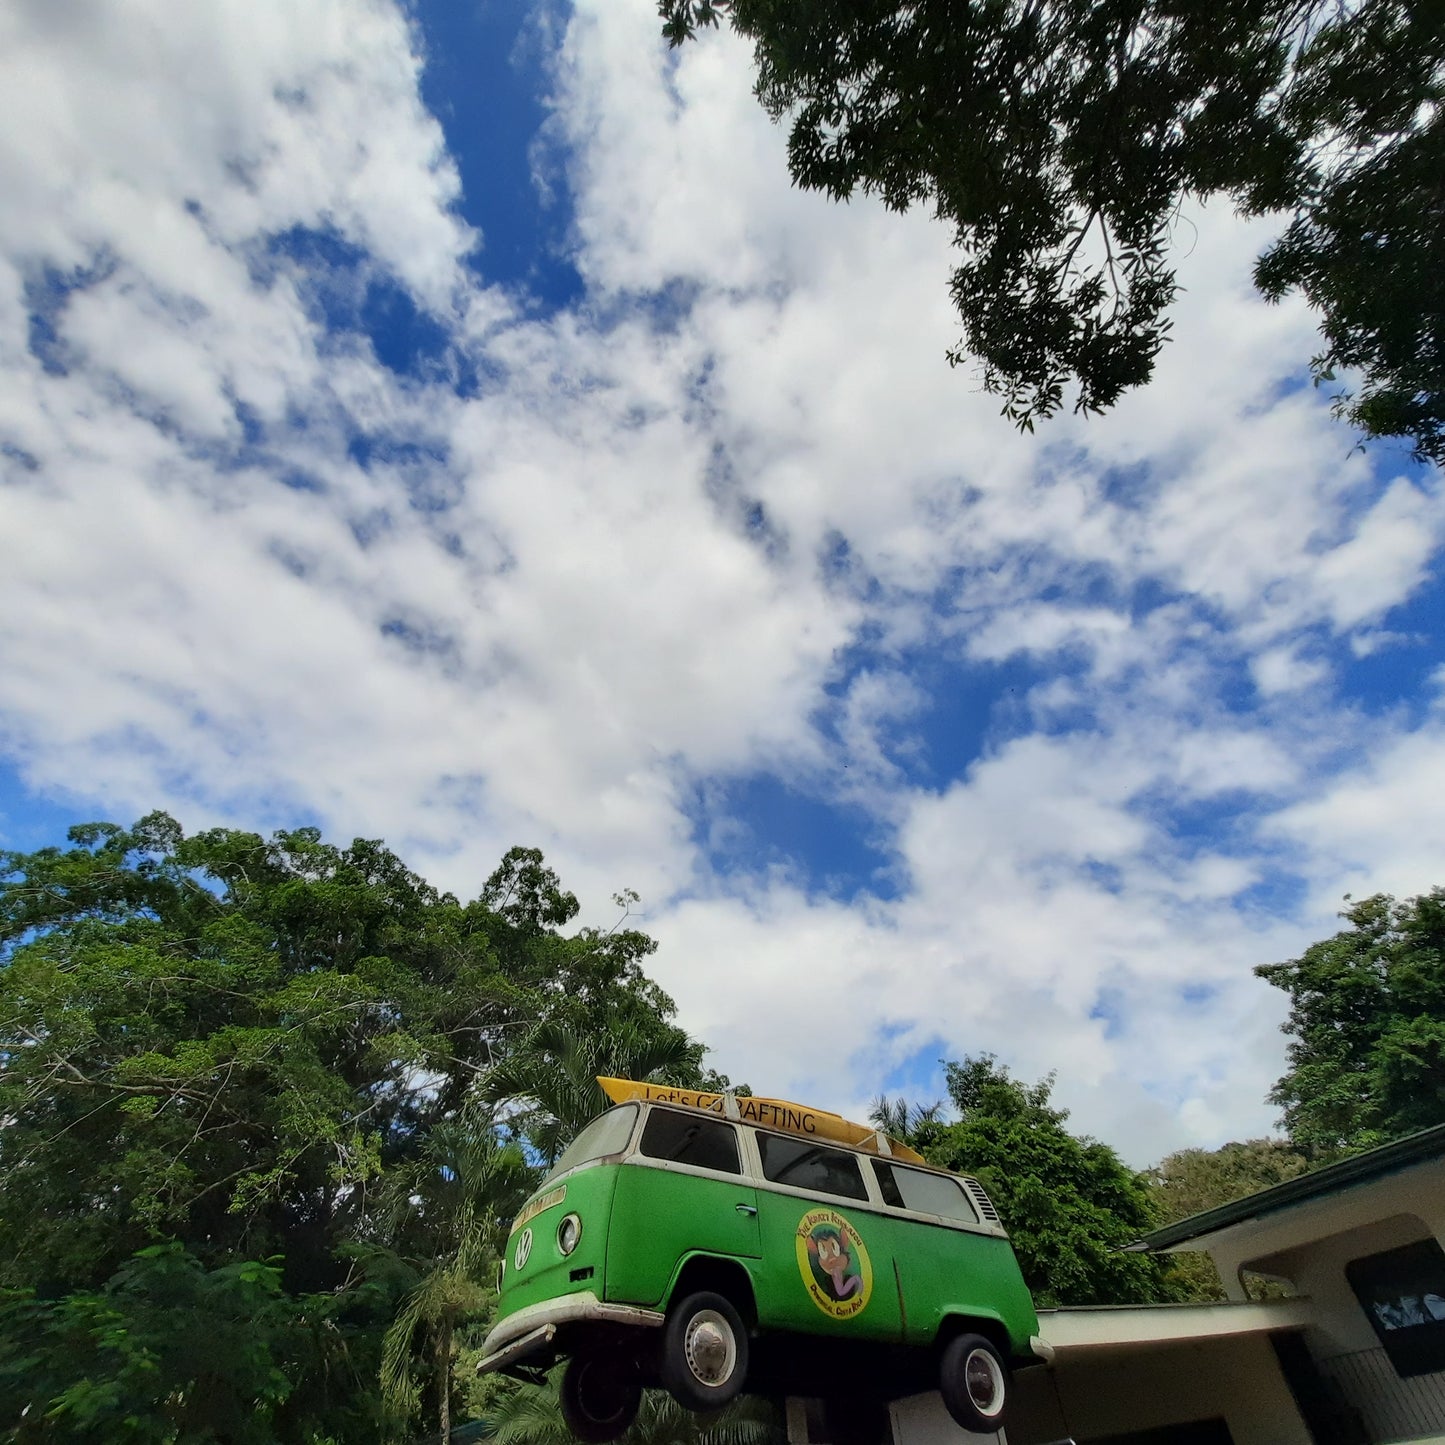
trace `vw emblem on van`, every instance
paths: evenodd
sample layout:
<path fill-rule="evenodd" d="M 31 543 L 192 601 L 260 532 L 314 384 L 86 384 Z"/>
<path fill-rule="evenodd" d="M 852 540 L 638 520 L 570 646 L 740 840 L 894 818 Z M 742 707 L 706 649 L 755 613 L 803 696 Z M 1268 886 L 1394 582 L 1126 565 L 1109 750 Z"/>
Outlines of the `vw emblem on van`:
<path fill-rule="evenodd" d="M 524 1229 L 517 1242 L 514 1257 L 514 1268 L 519 1271 L 524 1267 L 530 1254 L 533 1240 L 532 1228 Z"/>

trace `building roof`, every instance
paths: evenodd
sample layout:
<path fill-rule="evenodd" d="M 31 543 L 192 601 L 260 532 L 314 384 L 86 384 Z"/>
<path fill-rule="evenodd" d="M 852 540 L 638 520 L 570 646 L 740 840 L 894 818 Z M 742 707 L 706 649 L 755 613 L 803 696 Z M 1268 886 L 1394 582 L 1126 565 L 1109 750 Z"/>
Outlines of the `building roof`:
<path fill-rule="evenodd" d="M 1311 1322 L 1310 1302 L 1299 1298 L 1260 1302 L 1215 1302 L 1184 1304 L 1039 1308 L 1039 1335 L 1051 1351 L 1071 1356 L 1083 1350 L 1130 1350 L 1145 1346 L 1198 1341 L 1300 1328 Z"/>
<path fill-rule="evenodd" d="M 1259 1218 L 1402 1170 L 1418 1163 L 1445 1156 L 1445 1124 L 1441 1124 L 1345 1159 L 1255 1193 L 1158 1229 L 1129 1244 L 1125 1249 L 1135 1252 L 1166 1251 L 1239 1223 Z"/>

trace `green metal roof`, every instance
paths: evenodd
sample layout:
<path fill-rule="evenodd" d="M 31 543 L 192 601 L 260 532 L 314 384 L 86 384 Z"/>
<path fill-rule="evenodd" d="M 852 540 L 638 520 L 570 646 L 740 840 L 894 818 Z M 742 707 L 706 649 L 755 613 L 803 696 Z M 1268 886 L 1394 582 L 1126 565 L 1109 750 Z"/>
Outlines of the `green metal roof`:
<path fill-rule="evenodd" d="M 1134 1252 L 1159 1251 L 1286 1208 L 1391 1174 L 1414 1164 L 1445 1155 L 1445 1124 L 1441 1124 L 1345 1159 L 1153 1231 L 1124 1248 Z"/>

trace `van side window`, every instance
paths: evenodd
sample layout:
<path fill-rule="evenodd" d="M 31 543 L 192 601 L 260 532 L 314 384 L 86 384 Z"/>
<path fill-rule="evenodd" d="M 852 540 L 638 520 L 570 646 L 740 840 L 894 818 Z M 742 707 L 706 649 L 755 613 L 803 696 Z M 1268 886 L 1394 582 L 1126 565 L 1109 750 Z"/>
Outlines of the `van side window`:
<path fill-rule="evenodd" d="M 653 1159 L 666 1160 L 731 1174 L 741 1173 L 736 1132 L 731 1124 L 655 1108 L 650 1113 L 643 1130 L 639 1148 L 642 1154 Z"/>
<path fill-rule="evenodd" d="M 794 1187 L 860 1200 L 868 1198 L 857 1156 L 794 1137 L 758 1132 L 757 1137 L 761 1155 L 763 1175 L 769 1181 Z"/>
<path fill-rule="evenodd" d="M 883 1199 L 890 1205 L 968 1223 L 979 1223 L 977 1212 L 957 1181 L 951 1178 L 876 1159 L 872 1161 Z"/>

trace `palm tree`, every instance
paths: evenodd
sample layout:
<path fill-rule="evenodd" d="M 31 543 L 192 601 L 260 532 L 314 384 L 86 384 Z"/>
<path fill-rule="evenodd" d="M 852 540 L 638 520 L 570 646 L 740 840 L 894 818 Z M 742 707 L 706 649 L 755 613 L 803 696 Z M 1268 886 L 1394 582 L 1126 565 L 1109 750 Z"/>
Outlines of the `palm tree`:
<path fill-rule="evenodd" d="M 698 1078 L 702 1048 L 682 1030 L 663 1023 L 647 1030 L 630 1023 L 597 1033 L 584 1033 L 563 1020 L 551 1019 L 539 1024 L 520 1045 L 479 1079 L 478 1098 L 494 1106 L 506 1103 L 516 1106 L 515 1127 L 550 1166 L 579 1131 L 609 1105 L 595 1078 L 600 1075 L 687 1085 Z"/>
<path fill-rule="evenodd" d="M 894 1100 L 880 1094 L 870 1103 L 869 1120 L 879 1131 L 912 1147 L 916 1147 L 918 1134 L 922 1126 L 940 1122 L 944 1107 L 943 1101 L 939 1100 L 929 1105 L 910 1104 L 901 1096 Z"/>
<path fill-rule="evenodd" d="M 535 1183 L 536 1173 L 517 1144 L 502 1140 L 493 1111 L 472 1100 L 457 1118 L 435 1126 L 411 1169 L 401 1171 L 389 1197 L 392 1222 L 404 1239 L 408 1236 L 415 1267 L 424 1273 L 404 1300 L 384 1338 L 381 1369 L 382 1396 L 399 1418 L 410 1419 L 420 1404 L 419 1374 L 429 1375 L 437 1397 L 438 1419 L 443 1441 L 449 1436 L 454 1344 L 458 1328 L 483 1311 L 492 1293 L 484 1283 L 505 1233 L 505 1224 Z"/>
<path fill-rule="evenodd" d="M 617 1445 L 782 1445 L 786 1437 L 778 1411 L 767 1400 L 745 1395 L 720 1411 L 702 1415 L 686 1410 L 666 1392 L 647 1390 L 636 1420 Z M 521 1386 L 498 1401 L 491 1412 L 492 1445 L 576 1445 L 563 1417 L 557 1393 L 553 1387 Z"/>

